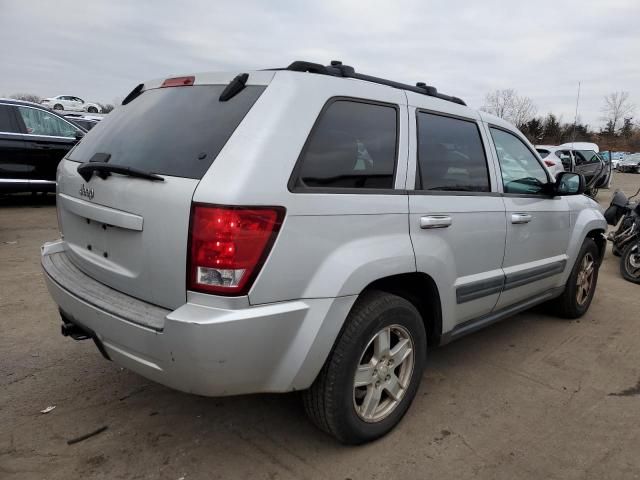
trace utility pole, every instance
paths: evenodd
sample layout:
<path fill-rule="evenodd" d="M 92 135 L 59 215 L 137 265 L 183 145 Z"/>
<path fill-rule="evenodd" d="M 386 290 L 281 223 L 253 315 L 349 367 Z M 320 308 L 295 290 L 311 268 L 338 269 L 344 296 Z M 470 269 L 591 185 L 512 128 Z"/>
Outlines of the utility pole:
<path fill-rule="evenodd" d="M 578 85 L 576 104 L 576 109 L 575 113 L 573 130 L 572 137 L 572 149 L 575 142 L 576 132 L 576 128 L 578 115 L 578 111 L 580 94 L 581 83 L 579 80 Z"/>

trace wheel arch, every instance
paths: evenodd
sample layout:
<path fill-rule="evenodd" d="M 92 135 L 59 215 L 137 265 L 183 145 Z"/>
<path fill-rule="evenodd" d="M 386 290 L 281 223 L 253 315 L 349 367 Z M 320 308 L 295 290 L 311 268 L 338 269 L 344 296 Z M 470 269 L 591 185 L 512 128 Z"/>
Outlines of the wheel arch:
<path fill-rule="evenodd" d="M 439 345 L 442 334 L 442 307 L 439 290 L 436 283 L 432 277 L 422 272 L 411 272 L 402 274 L 393 275 L 377 279 L 365 287 L 359 296 L 370 290 L 377 290 L 400 296 L 414 305 L 421 315 L 425 328 L 429 345 Z"/>
<path fill-rule="evenodd" d="M 605 253 L 606 249 L 606 242 L 605 230 L 600 228 L 596 228 L 587 232 L 585 239 L 589 238 L 593 240 L 598 248 L 599 254 L 599 259 L 600 265 L 604 258 Z"/>
<path fill-rule="evenodd" d="M 571 215 L 575 215 L 573 223 L 572 231 L 567 250 L 568 260 L 567 267 L 559 285 L 564 285 L 568 279 L 577 258 L 579 252 L 586 238 L 592 239 L 597 245 L 600 255 L 600 261 L 603 259 L 606 247 L 606 238 L 604 237 L 607 227 L 606 221 L 601 212 L 586 203 L 591 201 L 585 198 L 577 198 L 574 213 Z"/>

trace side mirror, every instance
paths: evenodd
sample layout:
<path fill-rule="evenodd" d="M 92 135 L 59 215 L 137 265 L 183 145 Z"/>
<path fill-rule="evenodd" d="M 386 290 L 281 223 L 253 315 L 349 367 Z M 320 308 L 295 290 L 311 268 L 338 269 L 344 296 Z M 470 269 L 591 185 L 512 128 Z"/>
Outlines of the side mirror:
<path fill-rule="evenodd" d="M 570 172 L 561 172 L 556 177 L 554 189 L 554 193 L 561 196 L 568 195 L 576 195 L 583 194 L 585 190 L 585 180 L 584 175 Z"/>
<path fill-rule="evenodd" d="M 75 134 L 75 138 L 78 142 L 79 141 L 84 137 L 84 132 L 80 131 L 81 130 L 76 130 Z"/>

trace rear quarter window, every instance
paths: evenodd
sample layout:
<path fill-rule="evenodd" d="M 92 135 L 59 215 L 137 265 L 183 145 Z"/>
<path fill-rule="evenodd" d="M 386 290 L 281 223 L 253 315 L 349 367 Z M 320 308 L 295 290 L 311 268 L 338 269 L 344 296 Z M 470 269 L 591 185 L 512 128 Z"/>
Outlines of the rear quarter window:
<path fill-rule="evenodd" d="M 398 106 L 347 99 L 331 100 L 321 113 L 307 141 L 292 177 L 290 188 L 294 191 L 317 191 L 329 189 L 337 192 L 341 190 L 390 189 L 394 188 L 394 176 L 396 164 L 398 132 Z"/>
<path fill-rule="evenodd" d="M 14 120 L 14 114 L 13 107 L 9 105 L 0 104 L 0 132 L 11 133 L 20 133 L 20 132 L 16 123 Z"/>
<path fill-rule="evenodd" d="M 200 85 L 184 87 L 160 88 L 146 91 L 129 103 L 115 109 L 90 131 L 70 154 L 69 160 L 87 162 L 97 153 L 106 153 L 111 155 L 109 163 L 131 167 L 154 173 L 172 176 L 197 179 L 202 178 L 230 137 L 266 87 L 260 86 L 248 86 L 228 101 L 221 102 L 218 98 L 227 85 Z"/>

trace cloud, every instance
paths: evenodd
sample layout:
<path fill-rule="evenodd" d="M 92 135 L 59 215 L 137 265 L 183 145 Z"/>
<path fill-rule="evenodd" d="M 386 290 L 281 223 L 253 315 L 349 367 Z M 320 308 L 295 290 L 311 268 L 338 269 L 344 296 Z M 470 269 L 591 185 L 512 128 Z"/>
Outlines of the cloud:
<path fill-rule="evenodd" d="M 480 107 L 487 92 L 499 88 L 512 88 L 532 98 L 541 114 L 552 111 L 571 121 L 574 114 L 577 83 L 582 81 L 580 117 L 596 127 L 603 96 L 611 91 L 628 90 L 634 98 L 639 98 L 640 66 L 636 59 L 640 56 L 640 3 L 635 0 L 563 2 L 544 0 L 527 3 L 486 0 L 482 2 L 449 0 L 395 2 L 372 0 L 367 2 L 329 0 L 321 2 L 277 1 L 240 1 L 94 0 L 90 2 L 1 0 L 0 44 L 10 47 L 0 50 L 0 63 L 4 68 L 0 81 L 0 94 L 28 91 L 46 96 L 68 93 L 104 103 L 123 96 L 142 80 L 181 73 L 214 70 L 239 70 L 283 66 L 298 58 L 324 63 L 338 58 L 364 72 L 410 83 L 422 80 L 444 92 L 464 98 L 471 106 Z"/>

